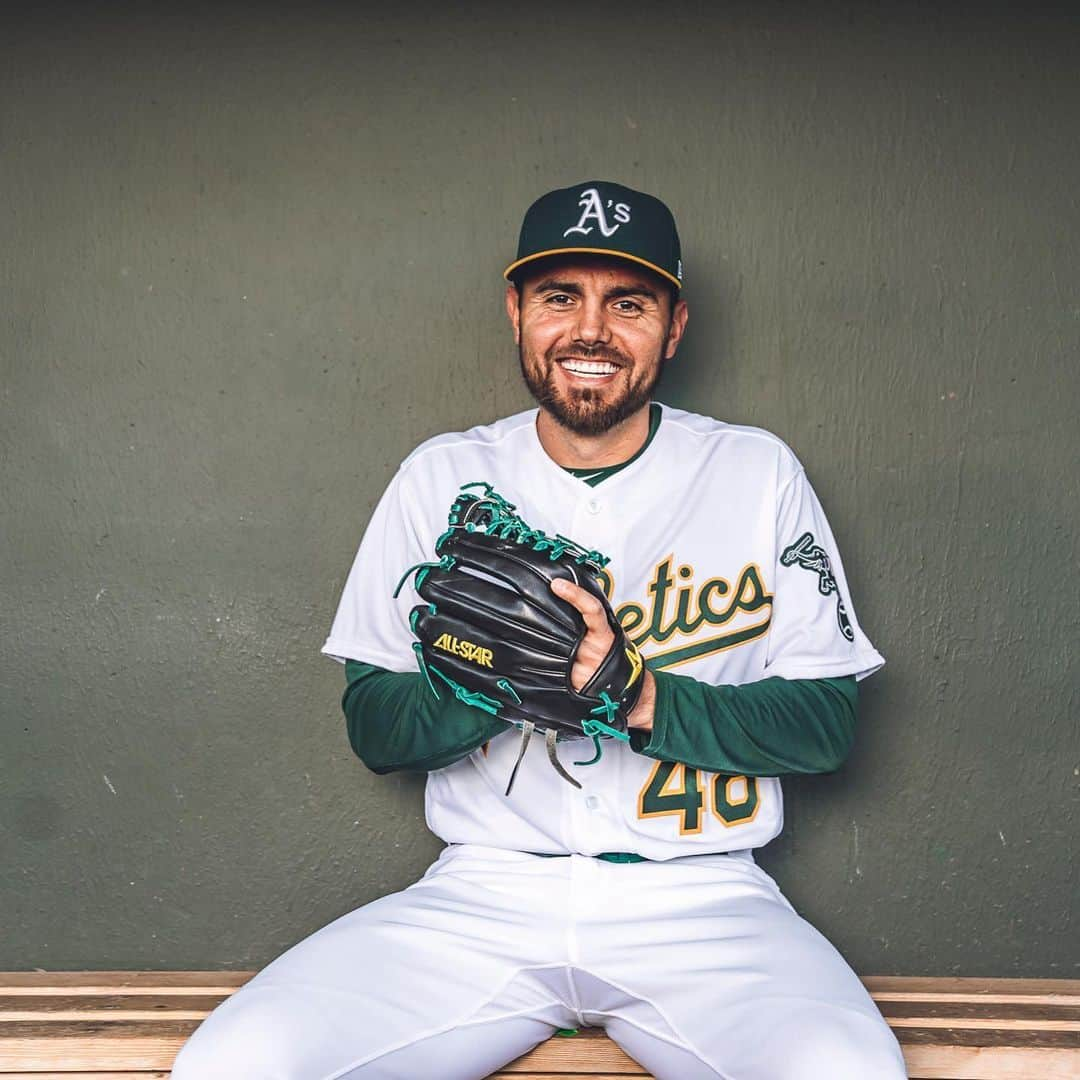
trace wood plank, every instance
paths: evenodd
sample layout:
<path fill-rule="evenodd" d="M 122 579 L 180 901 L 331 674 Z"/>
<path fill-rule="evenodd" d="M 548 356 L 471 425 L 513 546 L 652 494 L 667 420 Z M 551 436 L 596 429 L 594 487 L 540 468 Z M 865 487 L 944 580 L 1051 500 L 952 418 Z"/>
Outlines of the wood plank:
<path fill-rule="evenodd" d="M 920 1027 L 900 1029 L 896 1033 L 899 1040 L 903 1045 L 938 1044 L 973 1048 L 1003 1046 L 1021 1049 L 1042 1047 L 1069 1050 L 1076 1055 L 1080 1064 L 1080 1035 L 1072 1031 L 1003 1031 L 994 1028 L 957 1030 L 952 1028 L 934 1028 Z M 1080 1068 L 1076 1074 L 1080 1078 Z"/>
<path fill-rule="evenodd" d="M 911 1080 L 1075 1080 L 1080 1074 L 1080 1055 L 1074 1050 L 995 1048 L 979 1048 L 928 1045 L 924 1046 L 903 1046 L 903 1051 Z"/>
<path fill-rule="evenodd" d="M 9 995 L 0 993 L 0 1020 L 141 1019 L 159 1019 L 165 1013 L 176 1019 L 201 1019 L 229 996 L 220 994 L 208 995 L 187 994 L 183 995 L 95 995 L 87 996 L 62 994 L 36 995 Z"/>
<path fill-rule="evenodd" d="M 101 1011 L 56 1009 L 41 1011 L 34 1009 L 0 1011 L 0 1038 L 9 1039 L 33 1030 L 36 1035 L 55 1038 L 75 1037 L 92 1028 L 102 1034 L 120 1034 L 150 1037 L 157 1034 L 159 1025 L 183 1025 L 192 1032 L 208 1011 L 172 1007 L 167 1009 L 135 1009 L 115 1008 Z M 991 1031 L 999 1032 L 1004 1039 L 1015 1038 L 1039 1039 L 1040 1033 L 1057 1032 L 1077 1034 L 1075 1041 L 1080 1048 L 1080 1017 L 1042 1017 L 1012 1018 L 959 1015 L 929 1016 L 920 1009 L 909 1016 L 886 1016 L 886 1022 L 902 1037 L 907 1029 L 941 1029 L 953 1031 L 962 1041 L 967 1033 Z"/>
<path fill-rule="evenodd" d="M 121 1011 L 135 1011 L 150 1018 L 169 1010 L 185 1011 L 204 1016 L 230 995 L 224 994 L 116 994 L 110 995 L 28 994 L 8 995 L 0 992 L 0 1015 L 12 1019 L 39 1013 L 48 1016 L 68 1013 L 90 1017 L 106 1017 Z M 878 1003 L 883 1015 L 890 1017 L 928 1016 L 949 1017 L 979 1017 L 1012 1021 L 1080 1018 L 1080 1001 L 1048 1003 L 967 1001 L 923 1001 L 917 1000 L 889 1000 Z"/>
<path fill-rule="evenodd" d="M 151 1021 L 136 1021 L 82 1020 L 60 1024 L 37 1021 L 7 1021 L 0 1023 L 0 1039 L 5 1040 L 13 1038 L 37 1038 L 57 1040 L 93 1035 L 113 1039 L 141 1039 L 173 1036 L 194 1031 L 198 1023 L 191 1021 L 176 1021 L 166 1016 L 155 1018 Z"/>
<path fill-rule="evenodd" d="M 169 996 L 141 994 L 130 996 L 93 995 L 89 997 L 52 995 L 36 996 L 0 996 L 0 1021 L 27 1020 L 55 1021 L 100 1020 L 155 1020 L 165 1014 L 174 1019 L 202 1019 L 228 995 L 197 995 Z M 895 1001 L 879 1003 L 882 1013 L 895 1026 L 910 1025 L 912 1018 L 924 1018 L 930 1021 L 952 1020 L 957 1027 L 975 1027 L 996 1024 L 1002 1027 L 1066 1027 L 1067 1023 L 1080 1024 L 1080 1004 L 1033 1004 L 989 1005 L 984 1002 L 942 1002 Z"/>
<path fill-rule="evenodd" d="M 947 1003 L 951 1002 L 976 1004 L 988 1007 L 996 1004 L 1008 1007 L 1021 1004 L 1056 1006 L 1075 1006 L 1080 1004 L 1080 994 L 998 994 L 928 993 L 876 991 L 871 996 L 876 1003 L 901 1002 Z"/>
<path fill-rule="evenodd" d="M 1004 1023 L 1031 1020 L 1064 1019 L 1080 1019 L 1080 1003 L 1053 1003 L 1049 1004 L 1011 1003 L 1005 1004 L 997 1003 L 957 1001 L 888 1001 L 876 1003 L 884 1016 L 897 1018 L 913 1016 L 998 1019 Z"/>
<path fill-rule="evenodd" d="M 919 996 L 928 1000 L 943 994 L 959 994 L 966 998 L 974 996 L 997 996 L 1007 1001 L 1018 994 L 1041 998 L 1062 996 L 1074 998 L 1080 997 L 1080 980 L 1068 979 L 938 977 L 909 976 L 864 976 L 860 979 L 873 996 L 898 994 Z"/>
<path fill-rule="evenodd" d="M 4 1034 L 3 1024 L 14 1022 L 28 1022 L 66 1024 L 121 1022 L 151 1022 L 166 1018 L 179 1021 L 201 1022 L 207 1015 L 206 1010 L 194 1010 L 174 1009 L 162 1012 L 134 1009 L 116 1009 L 105 1012 L 79 1010 L 63 1010 L 47 1011 L 25 1010 L 9 1012 L 0 1012 L 0 1038 Z M 64 1037 L 63 1032 L 58 1032 L 57 1037 Z"/>
<path fill-rule="evenodd" d="M 226 997 L 255 974 L 251 971 L 113 971 L 89 972 L 33 971 L 29 972 L 0 972 L 0 986 L 5 994 L 39 993 L 46 992 L 115 995 L 119 989 L 126 993 L 220 994 Z M 999 979 L 948 977 L 866 976 L 861 979 L 876 1000 L 969 1000 L 1024 1001 L 1035 1003 L 1068 1000 L 1080 1002 L 1080 980 L 1011 978 Z"/>
<path fill-rule="evenodd" d="M 91 1072 L 105 1067 L 113 1070 L 144 1071 L 169 1070 L 178 1051 L 194 1029 L 195 1024 L 186 1022 L 171 1023 L 159 1020 L 153 1025 L 125 1023 L 89 1023 L 77 1025 L 78 1033 L 59 1039 L 54 1035 L 57 1026 L 37 1023 L 17 1023 L 0 1025 L 0 1071 L 44 1071 Z"/>
<path fill-rule="evenodd" d="M 888 1017 L 887 1022 L 894 1030 L 908 1028 L 946 1028 L 964 1032 L 976 1030 L 992 1029 L 1000 1031 L 1007 1036 L 1013 1033 L 1051 1031 L 1074 1032 L 1080 1033 L 1080 1020 L 1070 1019 L 1026 1020 L 1012 1020 L 996 1018 L 982 1018 L 922 1017 Z"/>
<path fill-rule="evenodd" d="M 906 1049 L 905 1054 L 911 1080 L 1075 1080 L 1077 1073 L 1075 1056 L 1054 1051 L 1022 1051 L 1017 1054 L 1001 1050 L 965 1050 L 961 1048 L 928 1046 Z M 168 1071 L 136 1072 L 35 1072 L 0 1072 L 4 1080 L 168 1080 Z M 489 1080 L 567 1080 L 572 1075 L 566 1072 L 530 1073 L 500 1071 Z M 629 1076 L 648 1077 L 645 1072 L 633 1073 L 595 1073 L 588 1076 L 588 1080 L 625 1080 Z"/>
<path fill-rule="evenodd" d="M 977 1048 L 941 1045 L 928 1045 L 903 1048 L 911 1080 L 1075 1080 L 1080 1074 L 1080 1055 L 1075 1050 L 1023 1049 L 1004 1047 Z M 556 1070 L 543 1073 L 503 1070 L 493 1076 L 490 1080 L 565 1080 L 573 1074 Z M 651 1076 L 643 1071 L 600 1074 L 586 1074 L 590 1080 L 624 1080 L 628 1076 Z"/>
<path fill-rule="evenodd" d="M 500 1071 L 517 1076 L 523 1073 L 561 1073 L 565 1075 L 571 1070 L 579 1074 L 590 1075 L 608 1073 L 622 1075 L 643 1075 L 643 1068 L 597 1028 L 580 1029 L 576 1036 L 568 1037 L 555 1036 L 521 1057 L 503 1067 Z"/>
<path fill-rule="evenodd" d="M 228 996 L 253 977 L 254 972 L 246 971 L 229 972 L 167 971 L 35 972 L 0 972 L 0 987 L 5 995 L 24 994 L 30 995 L 58 991 L 68 994 L 115 995 L 119 991 L 129 994 L 217 994 Z"/>

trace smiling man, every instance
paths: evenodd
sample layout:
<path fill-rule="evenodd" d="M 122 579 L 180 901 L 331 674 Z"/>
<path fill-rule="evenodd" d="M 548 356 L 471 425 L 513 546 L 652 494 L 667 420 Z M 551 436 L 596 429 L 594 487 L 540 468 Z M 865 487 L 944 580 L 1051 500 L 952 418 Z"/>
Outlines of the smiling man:
<path fill-rule="evenodd" d="M 507 269 L 506 304 L 523 376 L 539 407 L 465 432 L 436 436 L 410 453 L 377 506 L 354 561 L 324 652 L 345 664 L 344 710 L 352 748 L 374 772 L 424 771 L 428 825 L 448 846 L 419 882 L 338 919 L 287 952 L 214 1012 L 176 1059 L 175 1080 L 381 1078 L 459 1080 L 485 1077 L 562 1028 L 598 1025 L 661 1080 L 892 1080 L 906 1075 L 897 1043 L 860 982 L 837 951 L 796 913 L 752 855 L 783 828 L 781 775 L 835 771 L 851 748 L 858 681 L 884 663 L 858 625 L 832 534 L 803 470 L 787 445 L 771 434 L 660 405 L 653 394 L 687 327 L 679 238 L 669 209 L 654 197 L 608 182 L 587 182 L 541 196 L 525 215 L 516 258 Z M 462 484 L 488 481 L 544 534 L 565 536 L 611 557 L 601 583 L 621 629 L 646 661 L 643 688 L 628 718 L 630 738 L 573 767 L 579 787 L 566 783 L 541 754 L 523 758 L 513 791 L 505 793 L 521 739 L 516 729 L 462 695 L 433 695 L 416 664 L 410 613 L 420 598 L 411 586 L 392 593 L 404 570 L 430 556 Z M 615 635 L 599 600 L 573 583 L 553 587 L 583 615 L 582 636 L 569 681 L 580 690 L 608 653 Z"/>
<path fill-rule="evenodd" d="M 666 362 L 674 356 L 686 322 L 687 305 L 655 280 L 655 275 L 608 258 L 587 255 L 574 262 L 555 256 L 545 267 L 522 272 L 520 284 L 507 289 L 507 309 L 518 342 L 522 375 L 542 411 L 537 419 L 543 438 L 560 439 L 564 433 L 580 437 L 581 451 L 593 456 L 611 451 L 613 440 L 633 442 L 633 435 L 645 435 L 626 422 L 648 418 L 644 407 L 649 403 Z"/>

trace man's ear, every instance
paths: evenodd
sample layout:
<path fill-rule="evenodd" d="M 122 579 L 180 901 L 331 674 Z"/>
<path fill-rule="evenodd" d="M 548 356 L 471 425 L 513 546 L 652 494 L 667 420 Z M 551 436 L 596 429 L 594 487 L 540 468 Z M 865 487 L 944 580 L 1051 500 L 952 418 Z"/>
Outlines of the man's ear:
<path fill-rule="evenodd" d="M 673 310 L 671 323 L 668 334 L 664 355 L 665 360 L 670 360 L 675 354 L 684 333 L 688 317 L 688 308 L 685 300 L 680 299 L 676 303 Z"/>
<path fill-rule="evenodd" d="M 515 344 L 520 345 L 520 295 L 516 286 L 511 283 L 506 287 L 505 300 L 507 313 L 513 328 Z"/>

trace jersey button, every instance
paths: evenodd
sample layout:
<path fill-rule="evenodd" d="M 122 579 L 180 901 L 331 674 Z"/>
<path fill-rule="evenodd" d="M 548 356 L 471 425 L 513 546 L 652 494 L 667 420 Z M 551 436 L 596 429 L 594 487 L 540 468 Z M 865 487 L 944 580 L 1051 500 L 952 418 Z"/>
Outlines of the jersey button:
<path fill-rule="evenodd" d="M 585 806 L 590 810 L 596 810 L 600 808 L 601 804 L 601 799 L 595 795 L 589 795 L 584 799 Z"/>
<path fill-rule="evenodd" d="M 598 499 L 591 499 L 587 504 L 587 509 L 590 514 L 596 515 L 602 510 L 602 505 Z"/>

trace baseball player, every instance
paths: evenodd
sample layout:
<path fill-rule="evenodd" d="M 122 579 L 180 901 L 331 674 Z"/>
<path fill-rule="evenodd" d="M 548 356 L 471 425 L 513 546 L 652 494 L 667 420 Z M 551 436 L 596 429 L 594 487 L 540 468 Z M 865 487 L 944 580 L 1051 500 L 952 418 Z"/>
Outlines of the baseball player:
<path fill-rule="evenodd" d="M 419 883 L 347 914 L 287 951 L 214 1012 L 177 1057 L 176 1079 L 483 1078 L 561 1029 L 598 1025 L 660 1080 L 889 1080 L 907 1075 L 898 1045 L 857 977 L 833 947 L 796 913 L 752 855 L 783 828 L 781 775 L 835 771 L 852 744 L 857 682 L 884 663 L 858 624 L 833 536 L 804 471 L 790 449 L 774 435 L 661 405 L 653 396 L 662 371 L 675 356 L 687 322 L 679 239 L 669 208 L 653 197 L 610 182 L 588 182 L 542 195 L 525 214 L 517 255 L 507 269 L 506 307 L 525 380 L 539 407 L 487 425 L 431 438 L 411 453 L 394 476 L 367 526 L 323 652 L 345 663 L 344 708 L 352 747 L 371 769 L 426 771 L 426 822 L 447 846 Z M 619 628 L 647 662 L 624 740 L 610 739 L 589 763 L 588 743 L 559 744 L 567 784 L 541 752 L 523 757 L 509 795 L 505 784 L 519 757 L 520 731 L 462 694 L 435 694 L 418 667 L 410 616 L 420 597 L 403 572 L 429 558 L 461 487 L 479 480 L 498 489 L 534 527 L 608 555 L 602 586 Z M 551 586 L 585 621 L 570 681 L 580 690 L 611 647 L 614 632 L 599 600 L 576 584 Z M 489 662 L 476 646 L 452 642 L 457 653 Z"/>

